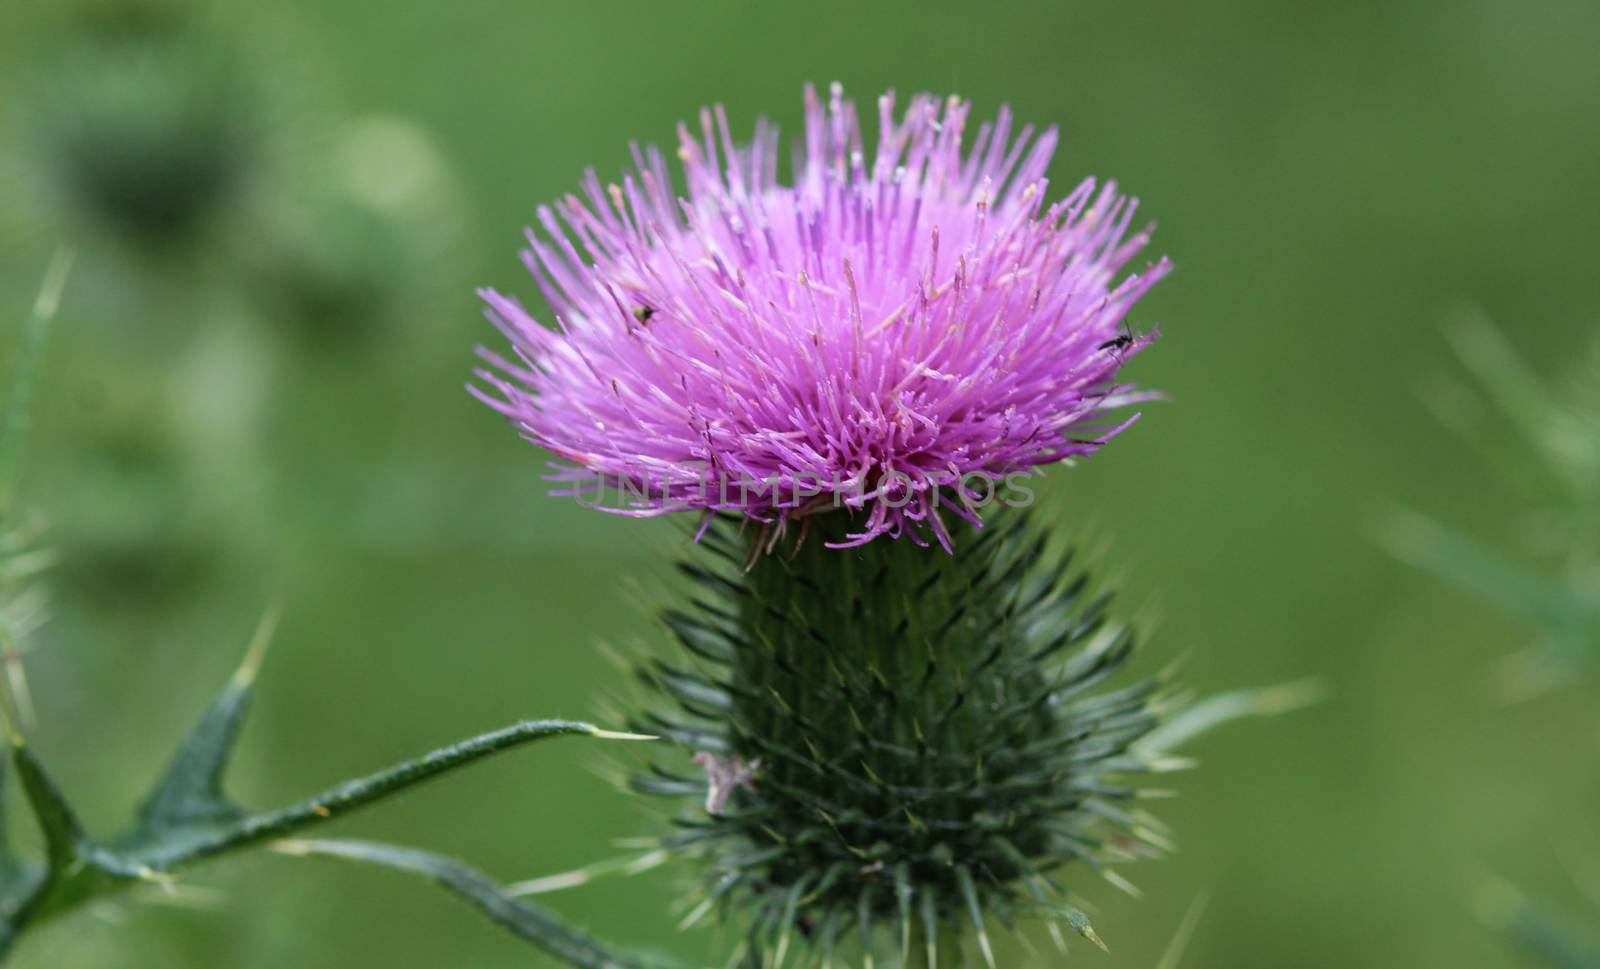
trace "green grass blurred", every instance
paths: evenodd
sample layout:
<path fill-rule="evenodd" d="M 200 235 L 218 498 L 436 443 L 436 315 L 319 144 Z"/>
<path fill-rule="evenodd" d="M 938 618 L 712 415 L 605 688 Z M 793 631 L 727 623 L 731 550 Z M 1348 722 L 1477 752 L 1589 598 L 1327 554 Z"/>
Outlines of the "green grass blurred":
<path fill-rule="evenodd" d="M 1184 851 L 1133 873 L 1147 896 L 1137 902 L 1079 876 L 1114 955 L 1074 954 L 1110 967 L 1150 967 L 1197 894 L 1211 899 L 1185 967 L 1505 967 L 1519 964 L 1469 911 L 1479 878 L 1493 870 L 1559 902 L 1576 897 L 1560 861 L 1600 798 L 1594 689 L 1577 686 L 1535 705 L 1496 705 L 1490 666 L 1529 634 L 1385 557 L 1373 523 L 1399 502 L 1473 529 L 1501 526 L 1508 500 L 1417 402 L 1416 389 L 1447 365 L 1438 326 L 1461 303 L 1482 307 L 1543 370 L 1590 338 L 1599 308 L 1600 6 L 1578 2 L 1362 2 L 1309 8 L 1252 0 L 1207 4 L 530 3 L 307 0 L 216 11 L 210 23 L 262 78 L 260 167 L 196 250 L 103 238 L 54 203 L 19 116 L 85 3 L 15 0 L 0 7 L 0 304 L 19 324 L 54 246 L 72 240 L 82 250 L 52 347 L 22 492 L 66 557 L 53 579 L 55 617 L 28 660 L 40 716 L 33 740 L 98 831 L 114 825 L 241 653 L 257 615 L 274 599 L 287 609 L 233 782 L 263 807 L 441 742 L 525 716 L 591 716 L 615 679 L 600 646 L 659 640 L 641 602 L 660 596 L 679 528 L 603 517 L 543 496 L 542 459 L 462 391 L 474 343 L 492 339 L 471 290 L 485 283 L 535 296 L 514 255 L 535 205 L 570 189 L 585 166 L 620 172 L 630 139 L 664 142 L 700 105 L 720 100 L 743 127 L 763 112 L 796 130 L 802 82 L 839 80 L 860 99 L 885 89 L 950 91 L 1065 129 L 1052 177 L 1114 176 L 1139 195 L 1178 271 L 1139 312 L 1164 332 L 1135 375 L 1174 396 L 1094 462 L 1050 474 L 1043 514 L 1114 539 L 1106 563 L 1124 576 L 1125 606 L 1160 606 L 1146 669 L 1186 656 L 1189 681 L 1209 691 L 1320 675 L 1332 693 L 1320 708 L 1218 733 L 1164 810 Z M 217 912 L 133 902 L 42 930 L 18 951 L 18 967 L 491 967 L 547 964 L 430 887 L 371 870 L 260 855 L 195 874 L 227 895 Z M 343 831 L 447 850 L 511 880 L 614 855 L 611 841 L 650 830 L 649 813 L 595 775 L 596 751 L 573 741 L 513 755 L 345 825 Z M 285 237 L 332 241 L 299 263 L 256 230 L 326 209 L 318 179 L 373 143 L 378 172 L 436 159 L 428 202 L 383 222 L 342 214 Z M 673 874 L 589 886 L 548 902 L 606 937 L 700 953 L 712 937 L 672 931 Z M 351 142 L 374 117 L 394 138 Z M 1005 966 L 1056 964 L 1010 948 Z M 7 360 L 19 326 L 0 331 Z"/>

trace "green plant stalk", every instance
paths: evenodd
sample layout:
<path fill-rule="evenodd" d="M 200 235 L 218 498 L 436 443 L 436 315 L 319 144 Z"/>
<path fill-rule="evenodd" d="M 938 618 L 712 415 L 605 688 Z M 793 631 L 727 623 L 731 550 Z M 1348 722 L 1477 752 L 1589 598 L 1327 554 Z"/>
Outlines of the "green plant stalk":
<path fill-rule="evenodd" d="M 124 836 L 103 842 L 91 836 L 40 760 L 12 725 L 11 764 L 44 842 L 44 859 L 33 863 L 16 859 L 7 839 L 0 847 L 0 961 L 27 930 L 104 897 L 141 884 L 164 884 L 196 864 L 298 835 L 488 757 L 535 742 L 569 735 L 640 741 L 649 737 L 604 730 L 588 723 L 565 720 L 526 721 L 443 747 L 368 776 L 342 783 L 297 803 L 271 811 L 251 812 L 237 806 L 223 793 L 222 780 L 248 703 L 258 655 L 254 654 L 202 717 L 139 812 L 137 823 Z M 431 876 L 470 900 L 493 919 L 562 958 L 587 969 L 642 966 L 654 963 L 610 953 L 547 913 L 492 888 L 492 879 L 448 859 L 433 858 Z M 425 854 L 391 846 L 372 846 L 345 855 L 420 873 Z"/>
<path fill-rule="evenodd" d="M 217 832 L 180 845 L 164 845 L 135 857 L 157 872 L 169 872 L 194 863 L 300 833 L 492 755 L 541 740 L 562 736 L 621 737 L 586 723 L 560 720 L 526 721 L 480 735 L 436 750 L 366 777 L 344 782 L 297 804 L 240 818 Z"/>
<path fill-rule="evenodd" d="M 14 742 L 11 761 L 46 839 L 46 864 L 39 872 L 35 889 L 16 910 L 18 926 L 25 926 L 63 913 L 102 893 L 99 886 L 121 887 L 141 881 L 159 883 L 167 876 L 204 861 L 303 832 L 493 754 L 529 743 L 558 736 L 597 735 L 598 727 L 571 721 L 529 721 L 450 745 L 364 778 L 343 783 L 301 802 L 275 810 L 244 815 L 213 830 L 194 832 L 180 824 L 139 833 L 116 846 L 100 846 L 85 834 L 74 813 L 29 747 Z"/>
<path fill-rule="evenodd" d="M 658 955 L 635 953 L 623 955 L 605 947 L 586 934 L 568 927 L 547 912 L 511 896 L 496 881 L 460 862 L 431 853 L 372 842 L 340 839 L 279 842 L 278 848 L 286 854 L 329 857 L 385 867 L 423 877 L 454 894 L 511 933 L 542 948 L 560 960 L 581 969 L 681 969 L 681 962 Z"/>

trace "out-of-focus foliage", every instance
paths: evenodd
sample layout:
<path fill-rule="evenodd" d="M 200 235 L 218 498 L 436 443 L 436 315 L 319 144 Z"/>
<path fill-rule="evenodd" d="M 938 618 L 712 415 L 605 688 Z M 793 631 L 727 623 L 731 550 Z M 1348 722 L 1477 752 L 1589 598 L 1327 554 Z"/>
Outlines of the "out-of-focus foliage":
<path fill-rule="evenodd" d="M 1547 904 L 1529 898 L 1519 889 L 1499 879 L 1489 879 L 1480 891 L 1477 906 L 1478 913 L 1485 923 L 1503 934 L 1507 941 L 1529 958 L 1532 964 L 1559 969 L 1595 969 L 1600 966 L 1600 944 L 1591 929 L 1600 911 L 1600 896 L 1593 897 L 1594 909 L 1583 921 L 1554 914 Z M 1592 865 L 1596 858 L 1591 857 L 1587 862 Z"/>
<path fill-rule="evenodd" d="M 179 245 L 204 232 L 206 221 L 227 210 L 231 199 L 242 193 L 262 150 L 263 98 L 233 50 L 234 40 L 207 31 L 192 11 L 168 0 L 126 0 L 81 5 L 74 28 L 53 40 L 37 66 L 20 81 L 29 94 L 21 102 L 24 145 L 41 167 L 36 179 L 51 196 L 48 201 L 137 247 Z"/>
<path fill-rule="evenodd" d="M 1505 663 L 1500 686 L 1511 698 L 1528 698 L 1582 674 L 1591 694 L 1594 664 L 1600 657 L 1600 334 L 1592 335 L 1563 379 L 1548 383 L 1537 378 L 1499 329 L 1477 314 L 1463 315 L 1447 332 L 1461 364 L 1475 380 L 1471 385 L 1453 380 L 1436 384 L 1427 398 L 1438 418 L 1475 448 L 1506 485 L 1505 552 L 1414 513 L 1396 514 L 1386 536 L 1398 556 L 1451 582 L 1474 599 L 1537 631 L 1537 644 Z M 1477 897 L 1479 917 L 1540 963 L 1561 969 L 1600 968 L 1600 935 L 1556 914 L 1502 879 L 1489 879 Z M 1562 845 L 1576 879 L 1588 889 L 1593 907 L 1588 924 L 1600 923 L 1600 851 L 1595 851 L 1592 828 L 1587 845 Z"/>
<path fill-rule="evenodd" d="M 1511 663 L 1504 686 L 1514 697 L 1536 693 L 1600 660 L 1600 333 L 1576 348 L 1569 373 L 1548 385 L 1535 376 L 1500 331 L 1478 315 L 1464 315 L 1449 331 L 1452 347 L 1475 382 L 1437 382 L 1427 399 L 1438 418 L 1479 453 L 1507 488 L 1501 504 L 1508 511 L 1498 529 L 1504 552 L 1452 528 L 1411 513 L 1396 516 L 1387 535 L 1392 549 L 1405 560 L 1452 582 L 1477 599 L 1538 631 L 1538 645 Z"/>

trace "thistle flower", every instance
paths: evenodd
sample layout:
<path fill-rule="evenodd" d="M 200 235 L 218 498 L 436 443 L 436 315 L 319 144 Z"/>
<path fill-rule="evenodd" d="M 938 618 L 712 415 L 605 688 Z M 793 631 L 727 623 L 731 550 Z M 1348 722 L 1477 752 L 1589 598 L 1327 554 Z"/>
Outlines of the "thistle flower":
<path fill-rule="evenodd" d="M 561 493 L 589 497 L 615 486 L 623 500 L 607 510 L 643 517 L 685 509 L 728 511 L 777 525 L 828 507 L 859 512 L 838 544 L 853 545 L 885 534 L 952 544 L 941 510 L 978 524 L 978 507 L 1006 477 L 1096 450 L 1133 420 L 1111 421 L 1107 412 L 1145 397 L 1115 379 L 1120 366 L 1155 336 L 1123 328 L 1132 305 L 1169 270 L 1164 259 L 1138 274 L 1120 274 L 1147 242 L 1147 232 L 1129 233 L 1137 202 L 1090 178 L 1052 204 L 1045 172 L 1058 139 L 1054 129 L 1016 131 L 1006 109 L 964 146 L 970 103 L 915 96 L 897 121 L 893 93 L 879 98 L 879 143 L 869 159 L 854 104 L 834 85 L 827 106 L 807 87 L 805 136 L 791 185 L 780 183 L 778 130 L 762 120 L 748 145 L 735 145 L 722 108 L 701 112 L 699 138 L 681 125 L 679 152 L 688 194 L 678 199 L 662 153 L 634 147 L 637 173 L 606 186 L 590 171 L 581 192 L 537 213 L 545 236 L 531 232 L 524 260 L 553 312 L 557 330 L 548 329 L 512 297 L 484 290 L 487 313 L 516 349 L 513 358 L 485 350 L 474 393 L 567 464 L 553 472 Z"/>
<path fill-rule="evenodd" d="M 777 180 L 778 134 L 762 121 L 750 145 L 736 146 L 721 108 L 701 113 L 701 137 L 679 130 L 687 198 L 677 199 L 662 155 L 635 148 L 636 173 L 609 187 L 589 173 L 582 193 L 541 211 L 525 257 L 558 327 L 546 329 L 513 298 L 485 290 L 488 315 L 515 347 L 511 358 L 485 350 L 474 393 L 564 462 L 554 474 L 566 493 L 589 499 L 615 486 L 622 501 L 605 509 L 639 517 L 692 508 L 705 512 L 686 602 L 662 615 L 684 656 L 646 659 L 635 671 L 653 697 L 634 708 L 632 726 L 677 748 L 631 779 L 635 791 L 677 799 L 672 826 L 646 858 L 686 857 L 699 865 L 706 890 L 686 922 L 717 912 L 741 931 L 734 961 L 747 966 L 818 965 L 938 965 L 940 949 L 974 938 L 989 967 L 998 965 L 988 926 L 1033 916 L 1101 942 L 1062 881 L 1087 869 L 1128 888 L 1113 866 L 1161 853 L 1166 830 L 1139 807 L 1141 775 L 1178 766 L 1172 745 L 1226 718 L 1281 708 L 1298 694 L 1239 693 L 1165 717 L 1180 701 L 1154 678 L 1108 687 L 1132 657 L 1135 635 L 1069 559 L 1046 555 L 1047 535 L 1023 512 L 1006 511 L 956 555 L 925 549 L 930 537 L 954 554 L 942 511 L 981 525 L 985 499 L 1042 465 L 1094 452 L 1133 421 L 1109 414 L 1148 395 L 1117 379 L 1122 364 L 1154 339 L 1126 323 L 1134 303 L 1169 270 L 1164 260 L 1135 275 L 1122 272 L 1148 239 L 1130 231 L 1136 202 L 1089 180 L 1052 204 L 1045 175 L 1056 132 L 1014 131 L 1006 111 L 963 146 L 969 104 L 916 96 L 897 120 L 893 94 L 879 99 L 879 143 L 869 162 L 855 109 L 835 86 L 826 106 L 807 88 L 805 138 L 790 186 Z"/>

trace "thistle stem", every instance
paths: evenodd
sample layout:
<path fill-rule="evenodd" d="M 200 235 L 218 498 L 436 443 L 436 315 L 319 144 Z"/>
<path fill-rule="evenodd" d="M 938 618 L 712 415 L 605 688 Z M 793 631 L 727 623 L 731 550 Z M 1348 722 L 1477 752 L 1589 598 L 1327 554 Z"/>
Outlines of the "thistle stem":
<path fill-rule="evenodd" d="M 543 720 L 526 721 L 447 746 L 371 775 L 337 785 L 302 802 L 276 810 L 249 815 L 204 838 L 169 847 L 141 856 L 143 863 L 156 870 L 164 871 L 299 833 L 504 750 L 552 737 L 576 735 L 601 736 L 606 733 L 590 724 L 575 721 Z"/>
<path fill-rule="evenodd" d="M 17 935 L 35 924 L 136 884 L 166 881 L 178 869 L 302 832 L 482 759 L 518 746 L 552 737 L 577 735 L 608 739 L 651 739 L 638 735 L 613 733 L 583 722 L 560 720 L 526 721 L 441 748 L 366 777 L 340 784 L 300 803 L 268 812 L 247 813 L 223 799 L 220 790 L 190 784 L 190 774 L 218 781 L 231 744 L 246 688 L 235 682 L 219 698 L 175 763 L 132 834 L 110 845 L 100 844 L 83 830 L 69 804 L 20 736 L 13 739 L 12 761 L 48 849 L 44 863 L 27 865 L 8 872 L 0 907 L 0 960 Z"/>

